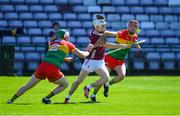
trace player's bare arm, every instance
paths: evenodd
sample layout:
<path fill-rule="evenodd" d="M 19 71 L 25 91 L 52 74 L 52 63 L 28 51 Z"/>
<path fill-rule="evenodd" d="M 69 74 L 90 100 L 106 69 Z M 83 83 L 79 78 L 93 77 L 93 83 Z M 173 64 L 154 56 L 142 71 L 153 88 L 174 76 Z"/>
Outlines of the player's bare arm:
<path fill-rule="evenodd" d="M 81 58 L 85 59 L 89 54 L 93 48 L 93 45 L 91 44 L 90 43 L 86 49 L 86 51 L 82 51 L 76 48 L 75 49 L 74 54 Z"/>
<path fill-rule="evenodd" d="M 120 48 L 125 49 L 127 48 L 127 45 L 125 44 L 117 44 L 111 43 L 107 43 L 103 45 L 104 47 L 112 49 L 116 48 Z"/>
<path fill-rule="evenodd" d="M 119 48 L 126 49 L 127 47 L 127 45 L 125 44 L 118 44 L 110 43 L 106 43 L 106 36 L 107 35 L 103 34 L 99 37 L 101 38 L 94 44 L 94 48 L 100 45 L 103 45 L 104 47 L 113 49 L 114 48 Z"/>
<path fill-rule="evenodd" d="M 107 31 L 105 31 L 104 34 L 106 36 L 111 36 L 116 37 L 117 32 Z"/>
<path fill-rule="evenodd" d="M 75 49 L 74 54 L 81 58 L 83 58 L 83 59 L 89 55 L 89 52 L 87 51 L 82 51 L 76 48 Z"/>
<path fill-rule="evenodd" d="M 96 40 L 98 41 L 94 44 L 94 48 L 100 46 L 98 45 L 102 45 L 106 43 L 106 37 L 103 33 L 99 38 L 99 40 Z"/>

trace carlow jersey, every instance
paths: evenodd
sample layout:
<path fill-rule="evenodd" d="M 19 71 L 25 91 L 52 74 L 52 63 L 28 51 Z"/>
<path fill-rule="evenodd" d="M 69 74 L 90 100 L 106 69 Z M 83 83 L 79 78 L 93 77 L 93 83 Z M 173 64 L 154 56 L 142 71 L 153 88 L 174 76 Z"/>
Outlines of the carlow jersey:
<path fill-rule="evenodd" d="M 102 60 L 104 57 L 105 51 L 105 47 L 103 46 L 99 46 L 95 48 L 93 48 L 93 49 L 90 53 L 88 57 L 87 58 L 87 59 L 98 60 Z M 95 31 L 91 31 L 93 32 L 90 32 L 89 36 L 90 42 L 91 44 L 95 44 L 100 37 L 101 35 L 95 32 Z"/>
<path fill-rule="evenodd" d="M 74 52 L 75 48 L 75 46 L 71 43 L 67 41 L 63 40 L 59 41 L 53 42 L 50 42 L 49 47 L 49 49 L 45 56 L 45 57 L 44 61 L 55 65 L 55 66 L 59 67 L 62 62 L 63 62 L 65 57 L 67 57 L 65 56 L 71 52 Z"/>
<path fill-rule="evenodd" d="M 126 30 L 118 31 L 116 36 L 116 40 L 115 43 L 120 44 L 124 44 L 128 45 L 128 48 L 126 49 L 122 49 L 118 51 L 110 53 L 109 55 L 114 58 L 118 59 L 119 60 L 124 60 L 126 56 L 130 50 L 131 47 L 133 43 L 137 40 L 138 36 L 136 33 L 134 35 L 130 35 L 127 29 Z M 113 49 L 109 49 L 109 51 L 115 50 Z"/>

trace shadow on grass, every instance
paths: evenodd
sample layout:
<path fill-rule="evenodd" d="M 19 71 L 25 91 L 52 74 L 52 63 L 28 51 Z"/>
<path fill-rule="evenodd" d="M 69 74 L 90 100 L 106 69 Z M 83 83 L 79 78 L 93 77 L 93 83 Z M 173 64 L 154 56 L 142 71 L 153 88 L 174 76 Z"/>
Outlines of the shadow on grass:
<path fill-rule="evenodd" d="M 55 103 L 51 103 L 54 104 L 66 104 L 63 102 L 53 102 Z M 71 103 L 67 103 L 70 104 L 77 104 L 77 102 L 69 102 Z"/>
<path fill-rule="evenodd" d="M 51 105 L 58 105 L 58 104 L 67 105 L 67 104 L 97 104 L 97 103 L 102 103 L 98 101 L 97 102 L 93 102 L 93 101 L 83 101 L 83 102 L 70 102 L 70 103 L 65 104 L 64 102 L 55 102 L 51 104 Z M 32 105 L 32 103 L 13 103 L 14 105 Z M 46 104 L 47 106 L 48 104 Z M 50 105 L 50 104 L 49 104 Z"/>
<path fill-rule="evenodd" d="M 78 103 L 85 104 L 91 104 L 102 103 L 98 101 L 95 102 L 91 101 L 88 101 L 84 102 L 80 102 Z"/>
<path fill-rule="evenodd" d="M 31 103 L 12 103 L 15 105 L 31 105 Z"/>
<path fill-rule="evenodd" d="M 90 101 L 87 101 L 83 102 L 71 102 L 66 104 L 92 104 L 101 103 L 97 101 L 97 102 Z M 56 103 L 51 103 L 57 105 L 58 104 L 62 104 L 67 105 L 63 102 L 54 102 Z"/>

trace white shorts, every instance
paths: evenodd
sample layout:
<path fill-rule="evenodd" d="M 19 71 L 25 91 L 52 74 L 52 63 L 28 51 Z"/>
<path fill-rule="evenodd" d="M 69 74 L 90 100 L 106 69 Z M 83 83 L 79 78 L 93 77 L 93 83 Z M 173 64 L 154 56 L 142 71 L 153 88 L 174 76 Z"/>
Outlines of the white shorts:
<path fill-rule="evenodd" d="M 103 69 L 107 70 L 105 64 L 104 59 L 100 60 L 96 60 L 86 59 L 83 64 L 82 66 L 82 70 L 83 69 L 89 72 L 93 72 L 98 69 Z"/>

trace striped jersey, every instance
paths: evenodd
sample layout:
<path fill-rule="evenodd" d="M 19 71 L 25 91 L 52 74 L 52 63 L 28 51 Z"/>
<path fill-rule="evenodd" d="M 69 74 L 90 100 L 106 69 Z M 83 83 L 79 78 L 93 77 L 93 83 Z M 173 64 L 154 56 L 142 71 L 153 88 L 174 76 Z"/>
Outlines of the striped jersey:
<path fill-rule="evenodd" d="M 119 60 L 124 60 L 126 56 L 130 50 L 133 43 L 137 40 L 138 36 L 136 33 L 132 35 L 131 36 L 127 29 L 124 30 L 118 31 L 116 35 L 116 39 L 115 43 L 120 44 L 124 44 L 128 45 L 128 48 L 126 49 L 121 49 L 115 52 L 113 52 L 109 54 L 110 56 Z M 116 49 L 110 49 L 108 51 L 110 52 L 111 51 Z"/>
<path fill-rule="evenodd" d="M 49 47 L 49 49 L 45 56 L 45 57 L 44 61 L 55 65 L 55 66 L 59 67 L 62 62 L 64 62 L 64 59 L 66 56 L 67 55 L 71 52 L 74 52 L 75 48 L 75 46 L 71 43 L 67 41 L 63 40 L 59 41 L 53 42 L 50 42 Z"/>

